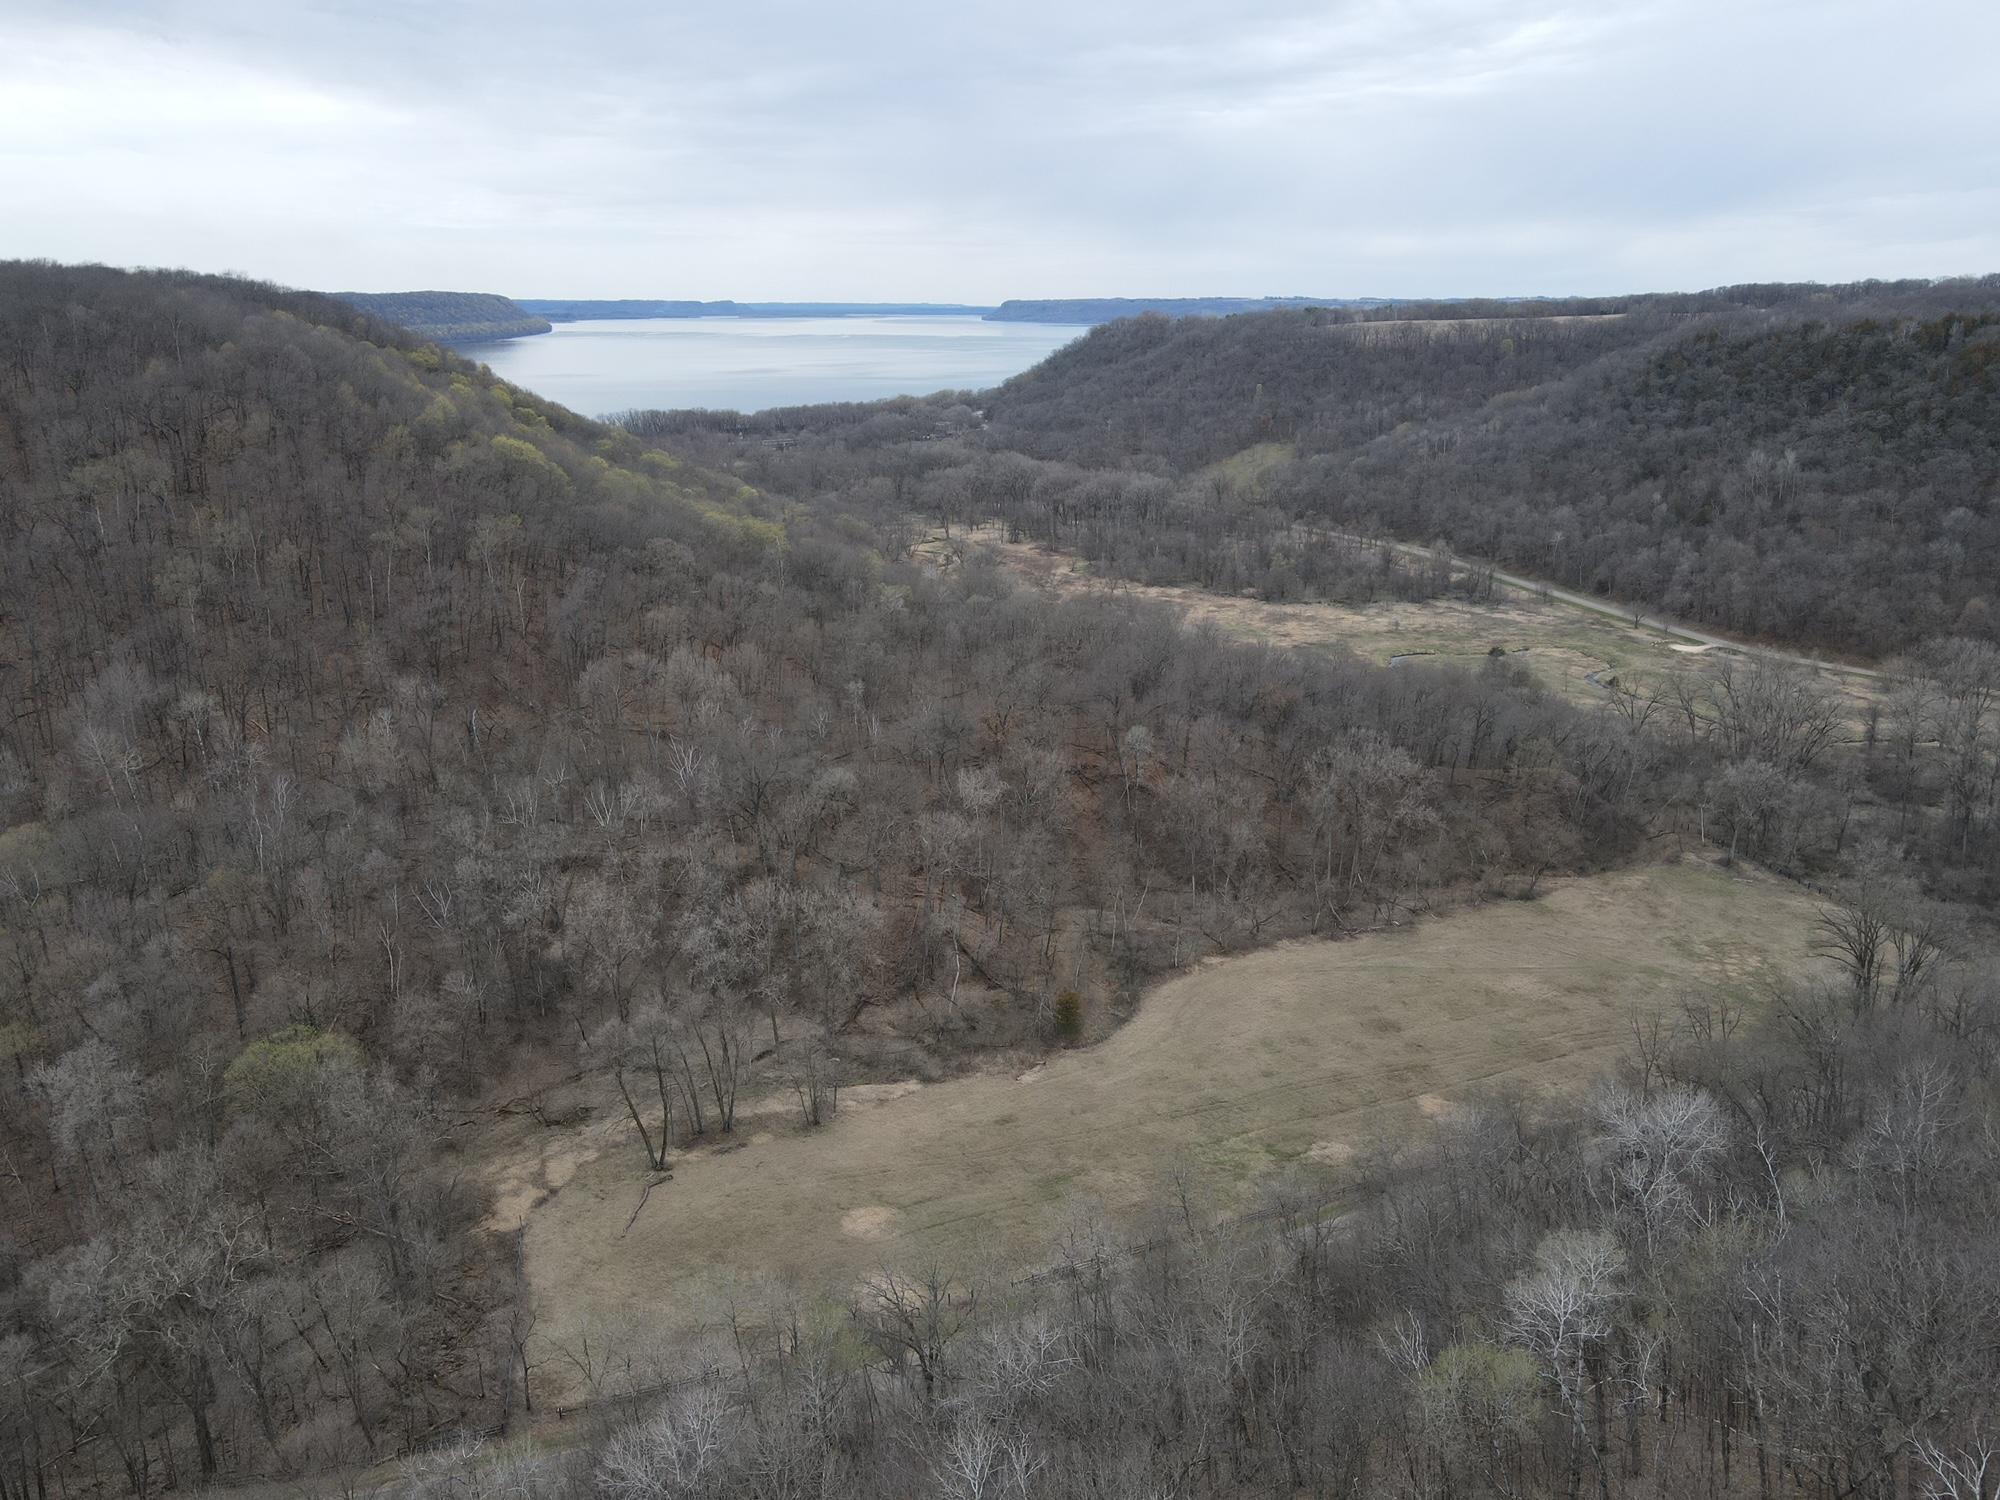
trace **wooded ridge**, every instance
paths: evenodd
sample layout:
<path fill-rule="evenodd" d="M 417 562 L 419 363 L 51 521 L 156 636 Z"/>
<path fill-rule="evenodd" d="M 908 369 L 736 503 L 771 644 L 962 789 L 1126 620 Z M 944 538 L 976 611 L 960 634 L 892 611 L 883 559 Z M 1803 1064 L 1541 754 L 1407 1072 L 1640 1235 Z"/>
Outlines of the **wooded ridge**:
<path fill-rule="evenodd" d="M 434 291 L 392 293 L 339 293 L 340 299 L 384 321 L 396 324 L 421 337 L 444 343 L 467 343 L 548 333 L 552 329 L 549 320 L 498 294 Z"/>

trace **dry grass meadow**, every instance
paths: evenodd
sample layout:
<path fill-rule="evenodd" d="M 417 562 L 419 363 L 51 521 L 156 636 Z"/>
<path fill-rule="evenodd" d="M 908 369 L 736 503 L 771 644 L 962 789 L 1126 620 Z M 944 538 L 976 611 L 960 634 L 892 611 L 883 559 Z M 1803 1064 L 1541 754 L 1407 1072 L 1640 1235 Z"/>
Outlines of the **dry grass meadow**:
<path fill-rule="evenodd" d="M 1814 903 L 1799 887 L 1745 868 L 1729 871 L 1692 859 L 1557 883 L 1538 901 L 1502 902 L 1344 941 L 1301 941 L 1204 964 L 1153 989 L 1130 1022 L 1097 1047 L 1060 1054 L 1030 1070 L 853 1089 L 831 1125 L 811 1134 L 797 1127 L 789 1099 L 772 1096 L 744 1112 L 732 1148 L 687 1151 L 633 1217 L 649 1177 L 628 1125 L 599 1109 L 596 1124 L 553 1131 L 519 1125 L 490 1161 L 497 1230 L 525 1224 L 525 1261 L 546 1337 L 556 1343 L 653 1324 L 686 1328 L 711 1316 L 720 1287 L 772 1276 L 839 1297 L 874 1269 L 937 1258 L 966 1265 L 990 1255 L 1035 1264 L 1067 1201 L 1084 1194 L 1115 1219 L 1145 1200 L 1182 1161 L 1247 1195 L 1266 1174 L 1294 1163 L 1334 1173 L 1356 1153 L 1396 1145 L 1466 1096 L 1498 1086 L 1576 1087 L 1612 1058 L 1629 1035 L 1630 1016 L 1668 1006 L 1688 987 L 1723 987 L 1751 997 L 1767 981 L 1807 968 Z"/>
<path fill-rule="evenodd" d="M 961 551 L 985 548 L 1007 569 L 1036 584 L 1063 592 L 1106 591 L 1175 605 L 1190 622 L 1208 622 L 1230 635 L 1282 647 L 1346 650 L 1375 663 L 1483 665 L 1496 645 L 1505 652 L 1508 665 L 1525 669 L 1545 686 L 1574 703 L 1602 702 L 1611 681 L 1643 693 L 1665 676 L 1697 666 L 1708 649 L 1675 639 L 1655 630 L 1503 586 L 1487 601 L 1444 598 L 1423 602 L 1381 601 L 1359 605 L 1313 602 L 1278 602 L 1212 593 L 1196 587 L 1149 585 L 1102 577 L 1073 555 L 1033 544 L 1008 542 L 998 526 L 953 533 L 952 546 Z M 1869 703 L 1881 684 L 1831 672 L 1824 677 L 1849 702 L 1852 733 L 1858 737 Z M 1238 481 L 1284 454 L 1281 445 L 1263 445 L 1226 462 L 1246 466 Z M 948 555 L 941 535 L 932 531 L 918 549 L 941 559 Z"/>

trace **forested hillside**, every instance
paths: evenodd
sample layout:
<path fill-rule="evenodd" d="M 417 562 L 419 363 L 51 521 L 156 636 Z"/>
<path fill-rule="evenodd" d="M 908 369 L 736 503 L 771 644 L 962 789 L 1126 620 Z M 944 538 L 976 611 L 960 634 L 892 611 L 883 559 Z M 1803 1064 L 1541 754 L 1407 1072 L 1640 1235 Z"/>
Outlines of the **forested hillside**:
<path fill-rule="evenodd" d="M 436 291 L 396 293 L 340 293 L 338 298 L 385 322 L 394 323 L 423 338 L 445 343 L 467 343 L 548 333 L 552 330 L 549 320 L 498 294 Z"/>
<path fill-rule="evenodd" d="M 1755 637 L 1793 640 L 1875 655 L 1945 631 L 2000 638 L 2000 315 L 1984 311 L 1927 318 L 1795 323 L 1768 330 L 1716 327 L 1611 361 L 1473 419 L 1393 435 L 1345 463 L 1339 456 L 1300 465 L 1275 493 L 1340 524 L 1371 525 L 1393 517 L 1398 532 L 1448 535 L 1457 546 L 1573 588 L 1653 603 L 1667 611 Z"/>
<path fill-rule="evenodd" d="M 728 1133 L 735 1092 L 869 1073 L 879 1059 L 948 1071 L 972 1048 L 1041 1048 L 1104 1033 L 1148 976 L 1208 952 L 1424 910 L 1623 857 L 1665 803 L 1656 764 L 1707 765 L 1712 749 L 1675 750 L 1547 699 L 1509 674 L 1405 674 L 1230 645 L 1155 611 L 1109 601 L 1050 602 L 980 565 L 942 571 L 910 556 L 907 511 L 871 486 L 799 506 L 546 404 L 338 301 L 235 281 L 18 263 L 0 269 L 0 949 L 0 1133 L 11 1252 L 0 1264 L 0 1418 L 10 1487 L 99 1482 L 144 1493 L 242 1473 L 293 1473 L 395 1453 L 439 1429 L 520 1414 L 532 1311 L 517 1299 L 509 1242 L 474 1229 L 485 1207 L 453 1149 L 466 1110 L 512 1098 L 518 1078 L 574 1073 L 622 1088 L 648 1159 Z M 1804 787 L 1783 836 L 1825 850 L 1831 803 Z"/>
<path fill-rule="evenodd" d="M 1876 656 L 1947 631 L 1992 636 L 2000 603 L 2000 279 L 1951 283 L 1732 288 L 1704 295 L 1501 306 L 1400 307 L 1385 313 L 1288 312 L 1214 321 L 1137 320 L 1105 327 L 991 394 L 988 419 L 995 444 L 1102 473 L 1159 472 L 1183 477 L 1255 444 L 1283 444 L 1285 461 L 1264 466 L 1259 484 L 1182 506 L 1186 532 L 1101 514 L 1085 547 L 1092 557 L 1143 577 L 1256 554 L 1294 579 L 1312 567 L 1281 539 L 1291 521 L 1448 545 L 1565 586 L 1650 606 L 1738 634 Z"/>
<path fill-rule="evenodd" d="M 1257 443 L 1274 441 L 1340 449 L 1353 447 L 1402 425 L 1473 410 L 1496 395 L 1553 380 L 1642 335 L 1619 317 L 1513 319 L 1499 332 L 1485 322 L 1435 329 L 1419 324 L 1363 322 L 1344 312 L 1314 309 L 1207 318 L 1138 317 L 1102 326 L 991 393 L 986 406 L 994 442 L 1039 458 L 1105 468 L 1147 459 L 1185 473 Z"/>

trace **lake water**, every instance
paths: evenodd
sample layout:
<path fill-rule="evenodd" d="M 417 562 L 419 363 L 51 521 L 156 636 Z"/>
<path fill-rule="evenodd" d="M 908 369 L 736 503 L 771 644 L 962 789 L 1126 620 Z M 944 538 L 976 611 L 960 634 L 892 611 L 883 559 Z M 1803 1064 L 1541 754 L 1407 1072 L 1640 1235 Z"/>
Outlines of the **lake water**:
<path fill-rule="evenodd" d="M 1086 326 L 982 321 L 977 316 L 907 316 L 597 320 L 557 324 L 551 334 L 467 346 L 461 352 L 488 365 L 497 376 L 588 416 L 635 409 L 704 407 L 754 411 L 775 406 L 876 399 L 948 389 L 983 389 L 998 384 L 1088 331 Z"/>

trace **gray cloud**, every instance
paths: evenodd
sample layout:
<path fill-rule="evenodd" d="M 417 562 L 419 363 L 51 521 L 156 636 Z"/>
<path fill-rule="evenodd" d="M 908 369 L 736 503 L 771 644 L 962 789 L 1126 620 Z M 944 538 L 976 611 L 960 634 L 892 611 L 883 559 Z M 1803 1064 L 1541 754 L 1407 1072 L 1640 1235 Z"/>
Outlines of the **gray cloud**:
<path fill-rule="evenodd" d="M 1026 0 L 1003 5 L 539 3 L 10 0 L 0 38 L 0 253 L 233 269 L 324 287 L 456 286 L 545 295 L 942 298 L 1195 293 L 1436 294 L 1628 290 L 1768 278 L 1944 274 L 2000 268 L 2000 135 L 1986 61 L 2000 42 L 2000 10 L 1983 0 L 1663 0 L 1566 6 L 1519 0 L 1241 0 L 1233 5 Z"/>

